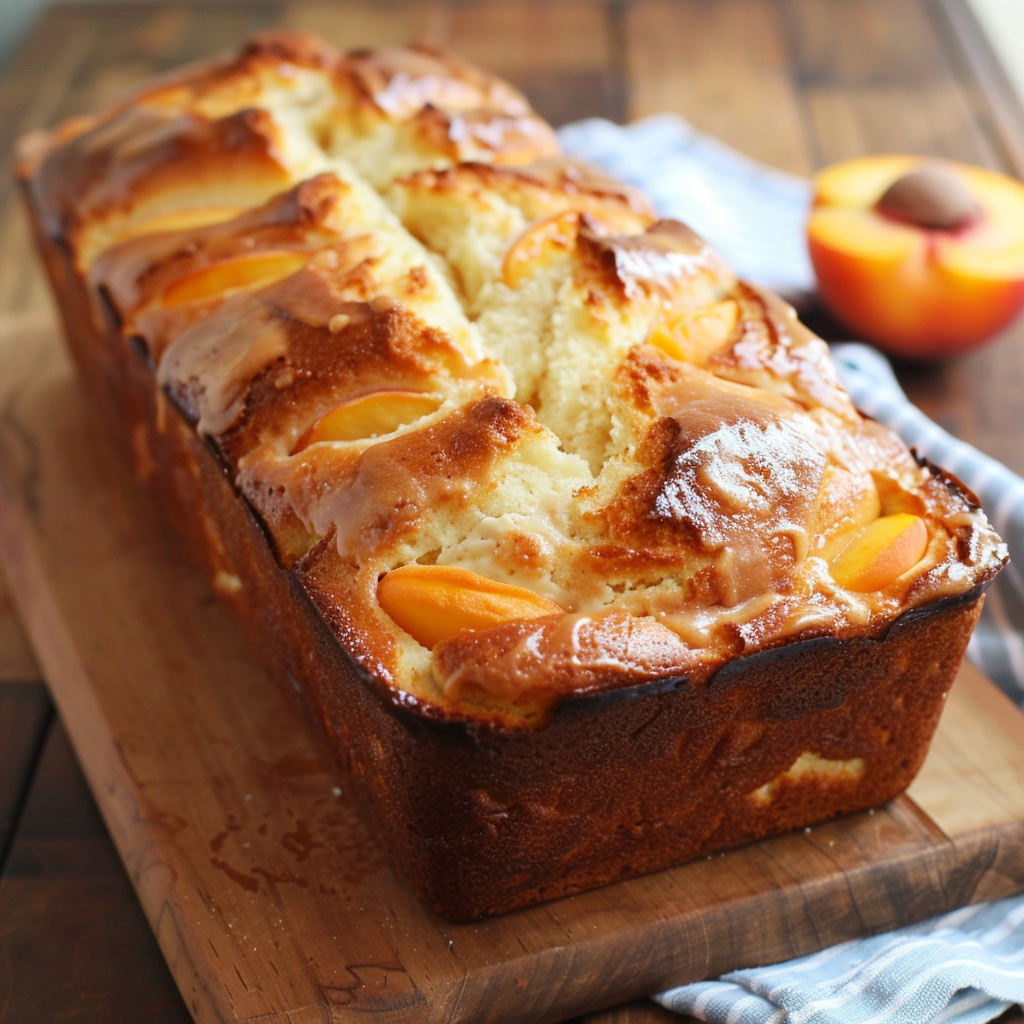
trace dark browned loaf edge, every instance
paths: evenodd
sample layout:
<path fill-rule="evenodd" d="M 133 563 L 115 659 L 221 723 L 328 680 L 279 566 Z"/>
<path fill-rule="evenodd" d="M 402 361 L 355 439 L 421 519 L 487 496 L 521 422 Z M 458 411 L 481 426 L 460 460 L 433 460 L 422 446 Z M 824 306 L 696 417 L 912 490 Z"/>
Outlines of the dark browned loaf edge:
<path fill-rule="evenodd" d="M 906 613 L 876 638 L 804 640 L 732 661 L 699 688 L 677 678 L 566 700 L 544 729 L 501 728 L 450 720 L 411 704 L 358 668 L 293 576 L 279 567 L 260 523 L 233 485 L 214 452 L 158 388 L 143 351 L 113 325 L 96 325 L 87 289 L 60 240 L 48 237 L 28 196 L 33 229 L 56 296 L 70 350 L 120 442 L 133 453 L 137 473 L 212 575 L 229 572 L 242 581 L 238 592 L 217 588 L 235 611 L 261 661 L 288 690 L 298 690 L 336 757 L 357 781 L 362 801 L 394 863 L 437 914 L 467 921 L 668 867 L 702 855 L 888 801 L 906 789 L 919 769 L 982 604 L 986 582 L 965 594 Z M 758 807 L 749 794 L 786 771 L 805 750 L 831 760 L 864 759 L 866 768 L 858 779 L 781 781 L 771 801 Z"/>

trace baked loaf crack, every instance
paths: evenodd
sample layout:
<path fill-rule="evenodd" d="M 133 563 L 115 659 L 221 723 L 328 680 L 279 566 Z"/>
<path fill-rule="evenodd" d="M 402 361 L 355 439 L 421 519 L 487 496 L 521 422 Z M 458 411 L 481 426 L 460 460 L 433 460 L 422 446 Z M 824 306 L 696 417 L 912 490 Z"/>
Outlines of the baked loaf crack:
<path fill-rule="evenodd" d="M 838 381 L 826 348 L 780 299 L 738 279 L 717 253 L 683 224 L 658 218 L 644 195 L 560 154 L 556 136 L 510 85 L 428 45 L 340 54 L 305 33 L 261 34 L 238 54 L 155 81 L 106 111 L 24 140 L 19 172 L 76 357 L 119 413 L 141 473 L 180 515 L 222 592 L 256 635 L 281 634 L 267 659 L 296 682 L 359 779 L 395 860 L 443 913 L 470 918 L 636 873 L 893 796 L 916 772 L 987 585 L 1006 554 L 971 495 L 948 476 L 920 463 L 891 431 L 859 416 Z M 595 772 L 605 801 L 583 791 L 579 772 Z"/>

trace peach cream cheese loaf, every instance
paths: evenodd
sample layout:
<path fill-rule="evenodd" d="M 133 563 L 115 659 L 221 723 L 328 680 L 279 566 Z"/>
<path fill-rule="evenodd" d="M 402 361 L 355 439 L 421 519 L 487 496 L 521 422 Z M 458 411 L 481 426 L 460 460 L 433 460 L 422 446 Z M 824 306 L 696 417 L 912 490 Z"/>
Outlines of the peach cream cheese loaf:
<path fill-rule="evenodd" d="M 776 297 L 737 279 L 715 251 L 682 224 L 658 219 L 645 196 L 561 155 L 554 134 L 514 89 L 450 54 L 425 46 L 340 54 L 304 33 L 265 33 L 234 55 L 155 80 L 110 109 L 25 139 L 18 171 L 74 356 L 132 451 L 137 469 L 185 532 L 275 674 L 295 686 L 349 771 L 395 865 L 440 914 L 468 920 L 652 870 L 893 798 L 917 772 L 988 585 L 1006 554 L 969 492 L 852 408 L 821 342 Z"/>

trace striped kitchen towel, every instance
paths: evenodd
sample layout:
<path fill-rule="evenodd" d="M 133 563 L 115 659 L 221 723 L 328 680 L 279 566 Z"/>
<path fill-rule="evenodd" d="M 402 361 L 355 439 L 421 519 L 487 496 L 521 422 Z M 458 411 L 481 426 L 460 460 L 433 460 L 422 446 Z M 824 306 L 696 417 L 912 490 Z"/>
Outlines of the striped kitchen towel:
<path fill-rule="evenodd" d="M 976 1024 L 991 1020 L 1015 1003 L 1024 1004 L 1024 896 L 970 907 L 884 935 L 841 944 L 816 954 L 769 967 L 732 972 L 717 980 L 688 985 L 656 995 L 654 1000 L 669 1009 L 711 1021 L 736 1024 L 921 1024 L 954 1020 Z"/>
<path fill-rule="evenodd" d="M 804 228 L 812 191 L 808 181 L 754 162 L 671 114 L 653 116 L 625 127 L 595 118 L 565 126 L 558 133 L 567 152 L 648 193 L 662 215 L 685 221 L 717 247 L 743 277 L 778 291 L 799 306 L 813 292 L 814 280 L 805 244 Z M 990 589 L 985 611 L 967 654 L 1022 708 L 1024 697 L 1024 481 L 1001 464 L 945 432 L 907 401 L 883 355 L 865 345 L 833 346 L 842 378 L 859 409 L 895 430 L 925 457 L 954 473 L 977 494 L 1014 559 Z"/>

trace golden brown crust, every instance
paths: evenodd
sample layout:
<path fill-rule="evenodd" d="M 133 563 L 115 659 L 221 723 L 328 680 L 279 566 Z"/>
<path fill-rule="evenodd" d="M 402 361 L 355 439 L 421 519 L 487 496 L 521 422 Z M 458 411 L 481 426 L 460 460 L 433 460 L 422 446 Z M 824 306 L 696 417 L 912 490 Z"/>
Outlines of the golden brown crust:
<path fill-rule="evenodd" d="M 133 321 L 140 311 L 156 303 L 170 285 L 182 278 L 217 263 L 263 251 L 292 251 L 313 254 L 339 240 L 337 220 L 341 215 L 342 198 L 350 187 L 330 172 L 303 181 L 289 191 L 276 194 L 268 202 L 229 221 L 203 227 L 141 235 L 107 249 L 98 257 L 89 274 L 93 287 L 101 289 L 127 331 L 133 330 Z M 159 350 L 152 353 L 156 361 Z"/>
<path fill-rule="evenodd" d="M 237 53 L 230 53 L 149 79 L 114 105 L 112 110 L 118 112 L 132 106 L 147 105 L 186 111 L 211 100 L 222 108 L 237 109 L 259 104 L 259 98 L 269 82 L 293 88 L 296 68 L 331 75 L 338 64 L 340 55 L 316 35 L 299 30 L 276 29 L 254 34 Z"/>
<path fill-rule="evenodd" d="M 809 407 L 822 406 L 853 421 L 859 419 L 851 401 L 841 387 L 825 343 L 799 322 L 793 309 L 773 294 L 740 281 L 731 295 L 740 305 L 740 323 L 736 338 L 712 355 L 705 367 L 723 378 L 780 393 Z"/>
<path fill-rule="evenodd" d="M 421 42 L 408 47 L 385 47 L 353 51 L 348 54 L 339 71 L 347 76 L 364 99 L 397 121 L 409 120 L 429 106 L 452 113 L 482 110 L 498 112 L 511 116 L 532 114 L 524 97 L 506 83 L 478 67 L 436 46 Z"/>
<path fill-rule="evenodd" d="M 465 689 L 476 687 L 501 701 L 514 702 L 526 694 L 551 710 L 567 694 L 583 695 L 595 691 L 607 692 L 655 678 L 699 679 L 707 674 L 706 654 L 687 646 L 678 635 L 652 618 L 634 616 L 613 610 L 599 615 L 554 616 L 549 618 L 508 623 L 486 631 L 467 631 L 436 647 L 434 657 L 449 695 L 457 699 Z M 536 678 L 540 671 L 545 681 L 540 693 L 523 681 Z"/>
<path fill-rule="evenodd" d="M 560 150 L 551 128 L 534 114 L 523 96 L 503 81 L 447 51 L 423 42 L 406 48 L 390 47 L 352 52 L 338 67 L 338 76 L 351 92 L 357 108 L 370 110 L 394 122 L 412 124 L 413 137 L 423 150 L 442 154 L 454 162 L 478 159 L 519 165 Z"/>
<path fill-rule="evenodd" d="M 654 295 L 667 300 L 690 290 L 694 278 L 701 275 L 729 280 L 732 276 L 728 267 L 708 244 L 687 226 L 677 221 L 661 220 L 651 225 L 643 234 L 622 236 L 606 235 L 585 224 L 579 230 L 577 249 L 583 274 L 624 302 Z"/>
<path fill-rule="evenodd" d="M 72 138 L 43 159 L 30 182 L 48 234 L 81 252 L 86 228 L 96 229 L 111 220 L 123 231 L 133 220 L 171 211 L 188 203 L 191 192 L 205 190 L 243 206 L 252 206 L 287 187 L 292 181 L 281 155 L 279 130 L 267 112 L 249 108 L 215 121 L 159 109 L 132 107 Z"/>
<path fill-rule="evenodd" d="M 278 451 L 289 452 L 305 430 L 331 409 L 356 396 L 387 387 L 423 391 L 438 390 L 444 378 L 472 375 L 469 362 L 447 335 L 427 327 L 403 307 L 339 295 L 317 267 L 311 267 L 256 296 L 241 295 L 236 302 L 225 305 L 177 338 L 167 360 L 181 359 L 175 368 L 182 377 L 188 374 L 183 361 L 193 356 L 196 375 L 174 384 L 173 395 L 197 422 L 203 414 L 214 415 L 203 383 L 202 358 L 222 344 L 222 332 L 229 329 L 265 333 L 271 324 L 280 344 L 267 346 L 259 365 L 249 362 L 243 379 L 231 390 L 228 416 L 217 416 L 217 442 L 233 465 L 265 439 Z M 340 315 L 346 317 L 345 327 L 331 332 L 330 321 Z"/>
<path fill-rule="evenodd" d="M 519 169 L 519 174 L 525 179 L 540 182 L 548 192 L 571 197 L 581 202 L 591 200 L 602 203 L 601 209 L 604 217 L 606 206 L 617 206 L 627 208 L 639 218 L 652 221 L 656 220 L 653 205 L 648 197 L 638 189 L 610 177 L 598 168 L 575 158 L 558 155 L 540 159 Z M 572 207 L 587 212 L 584 205 Z"/>
<path fill-rule="evenodd" d="M 560 152 L 557 139 L 550 127 L 533 113 L 523 96 L 499 79 L 441 49 L 424 44 L 404 48 L 386 47 L 372 51 L 354 51 L 340 60 L 331 80 L 338 101 L 324 128 L 330 150 L 351 160 L 358 170 L 378 186 L 421 168 L 445 166 L 467 160 L 518 165 Z"/>
<path fill-rule="evenodd" d="M 495 396 L 462 407 L 438 422 L 365 448 L 356 462 L 350 488 L 343 479 L 328 497 L 328 505 L 320 504 L 324 489 L 310 488 L 310 503 L 295 502 L 311 520 L 326 519 L 337 525 L 334 545 L 344 558 L 377 567 L 379 573 L 394 566 L 387 561 L 404 537 L 418 530 L 425 515 L 441 513 L 447 505 L 457 509 L 470 505 L 478 486 L 492 480 L 505 455 L 536 427 L 528 410 L 513 401 Z M 323 466 L 330 478 L 330 451 L 309 455 L 309 464 Z M 332 596 L 332 601 L 345 601 L 344 592 Z"/>
<path fill-rule="evenodd" d="M 532 220 L 571 210 L 592 214 L 614 230 L 629 232 L 641 231 L 656 220 L 650 201 L 638 190 L 609 178 L 583 162 L 556 154 L 514 167 L 474 161 L 463 161 L 451 167 L 418 171 L 395 182 L 395 188 L 405 191 L 431 193 L 453 199 L 471 208 L 486 193 L 498 194 L 510 203 L 522 207 L 526 216 Z"/>

